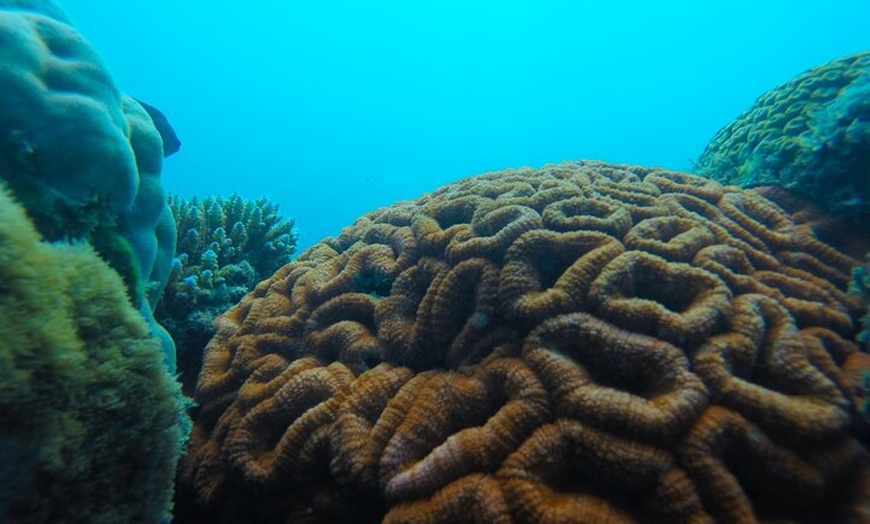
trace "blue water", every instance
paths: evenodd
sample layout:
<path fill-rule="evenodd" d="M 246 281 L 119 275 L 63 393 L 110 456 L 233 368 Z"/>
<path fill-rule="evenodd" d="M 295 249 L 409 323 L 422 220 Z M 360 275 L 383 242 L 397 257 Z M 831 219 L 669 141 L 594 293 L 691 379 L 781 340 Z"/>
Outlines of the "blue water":
<path fill-rule="evenodd" d="M 359 214 L 401 199 L 413 198 L 450 180 L 490 170 L 583 158 L 688 169 L 711 136 L 766 91 L 810 67 L 870 47 L 870 0 L 686 1 L 682 2 L 453 0 L 423 1 L 250 0 L 238 3 L 179 0 L 118 1 L 62 0 L 77 26 L 102 54 L 122 90 L 161 109 L 168 116 L 184 143 L 180 152 L 166 161 L 163 174 L 168 191 L 185 196 L 239 193 L 247 197 L 267 195 L 298 223 L 300 249 L 337 232 Z"/>

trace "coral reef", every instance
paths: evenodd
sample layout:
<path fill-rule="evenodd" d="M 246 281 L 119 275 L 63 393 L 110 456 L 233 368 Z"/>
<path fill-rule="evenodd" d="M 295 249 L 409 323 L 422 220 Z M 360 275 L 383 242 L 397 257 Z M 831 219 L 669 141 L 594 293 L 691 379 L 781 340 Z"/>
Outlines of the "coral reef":
<path fill-rule="evenodd" d="M 156 320 L 167 329 L 177 345 L 178 367 L 186 393 L 192 394 L 197 374 L 201 367 L 203 349 L 214 334 L 214 318 L 234 305 L 259 282 L 290 261 L 296 249 L 297 236 L 293 230 L 294 220 L 281 218 L 277 205 L 265 198 L 248 200 L 238 196 L 183 199 L 174 195 L 168 199 L 179 233 L 176 246 L 176 256 L 164 293 L 154 312 Z"/>
<path fill-rule="evenodd" d="M 861 320 L 862 331 L 856 337 L 865 352 L 870 348 L 870 252 L 864 265 L 854 267 L 849 288 L 849 292 L 861 300 L 865 308 L 865 313 Z M 867 426 L 870 427 L 870 356 L 860 360 L 854 360 L 849 368 L 844 371 L 850 374 L 849 382 L 855 385 L 855 395 L 858 400 L 858 410 L 862 415 Z"/>
<path fill-rule="evenodd" d="M 850 293 L 859 296 L 866 306 L 870 305 L 870 253 L 868 253 L 864 264 L 853 268 L 852 277 L 849 288 Z M 866 346 L 870 343 L 870 311 L 868 311 L 862 319 L 861 323 L 863 328 L 857 337 L 858 341 Z"/>
<path fill-rule="evenodd" d="M 854 223 L 865 224 L 870 220 L 870 52 L 862 52 L 810 69 L 788 82 L 760 96 L 754 105 L 717 133 L 707 146 L 697 162 L 696 173 L 724 183 L 744 186 L 774 185 L 785 188 L 820 205 L 825 211 Z"/>
<path fill-rule="evenodd" d="M 161 342 L 151 337 L 145 321 L 129 303 L 122 280 L 87 244 L 44 243 L 22 210 L 0 186 L 0 398 L 0 521 L 11 524 L 61 522 L 115 523 L 122 522 L 160 523 L 169 520 L 175 469 L 190 423 L 185 412 L 186 406 L 177 384 L 163 367 Z"/>
<path fill-rule="evenodd" d="M 0 83 L 3 87 L 0 104 L 0 175 L 28 211 L 41 234 L 48 240 L 87 239 L 107 262 L 123 276 L 133 300 L 163 342 L 168 367 L 174 367 L 174 348 L 171 340 L 150 316 L 169 272 L 176 233 L 159 176 L 163 157 L 161 138 L 147 112 L 135 100 L 119 92 L 98 54 L 71 25 L 61 9 L 50 1 L 0 1 Z"/>
<path fill-rule="evenodd" d="M 181 476 L 184 494 L 195 498 L 197 515 L 214 521 L 444 523 L 694 522 L 866 522 L 870 515 L 870 460 L 858 422 L 869 359 L 854 343 L 862 303 L 845 292 L 856 261 L 819 241 L 810 230 L 760 194 L 682 173 L 594 162 L 577 162 L 485 174 L 450 184 L 430 194 L 369 213 L 334 237 L 312 246 L 217 319 L 218 332 L 208 345 L 195 396 L 199 406 Z"/>

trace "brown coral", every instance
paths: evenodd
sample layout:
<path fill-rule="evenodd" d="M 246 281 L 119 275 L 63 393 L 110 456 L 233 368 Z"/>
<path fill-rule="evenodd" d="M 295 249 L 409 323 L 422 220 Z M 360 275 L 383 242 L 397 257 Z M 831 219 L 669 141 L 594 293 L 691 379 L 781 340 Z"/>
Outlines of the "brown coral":
<path fill-rule="evenodd" d="M 492 173 L 453 183 L 423 197 L 367 214 L 335 238 L 320 242 L 277 273 L 219 319 L 217 336 L 209 344 L 197 393 L 200 408 L 182 477 L 208 515 L 267 522 L 757 522 L 819 522 L 833 514 L 840 522 L 859 522 L 870 516 L 870 459 L 857 436 L 858 376 L 867 358 L 853 342 L 860 305 L 844 292 L 850 259 L 821 243 L 780 208 L 757 194 L 664 170 L 577 161 L 533 169 Z"/>

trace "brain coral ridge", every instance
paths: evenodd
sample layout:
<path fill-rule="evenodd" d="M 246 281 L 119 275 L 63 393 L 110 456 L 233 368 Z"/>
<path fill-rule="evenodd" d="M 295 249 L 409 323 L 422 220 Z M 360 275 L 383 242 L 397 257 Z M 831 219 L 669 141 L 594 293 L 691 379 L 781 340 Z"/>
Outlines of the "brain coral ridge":
<path fill-rule="evenodd" d="M 321 241 L 275 273 L 218 320 L 218 333 L 208 346 L 195 397 L 200 405 L 182 478 L 204 512 L 225 519 L 257 518 L 264 522 L 734 522 L 866 522 L 870 515 L 870 463 L 858 420 L 859 393 L 870 366 L 854 340 L 862 304 L 846 292 L 850 269 L 858 263 L 817 240 L 810 228 L 755 192 L 676 172 L 586 161 L 484 174 L 444 186 L 433 193 L 364 215 L 337 237 Z"/>

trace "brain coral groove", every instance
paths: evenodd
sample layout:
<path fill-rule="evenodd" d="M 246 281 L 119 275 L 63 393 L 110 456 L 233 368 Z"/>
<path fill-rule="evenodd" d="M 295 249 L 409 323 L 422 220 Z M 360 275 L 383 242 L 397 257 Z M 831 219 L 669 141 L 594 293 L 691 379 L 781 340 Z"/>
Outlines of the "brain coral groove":
<path fill-rule="evenodd" d="M 218 319 L 218 333 L 208 346 L 196 396 L 200 406 L 182 476 L 202 511 L 220 521 L 303 522 L 693 522 L 866 522 L 870 515 L 870 466 L 857 411 L 870 364 L 854 341 L 863 305 L 846 291 L 850 269 L 859 263 L 818 241 L 807 226 L 755 192 L 684 174 L 655 169 L 584 161 L 484 174 L 450 184 L 420 198 L 369 213 L 335 237 L 314 245 Z"/>

